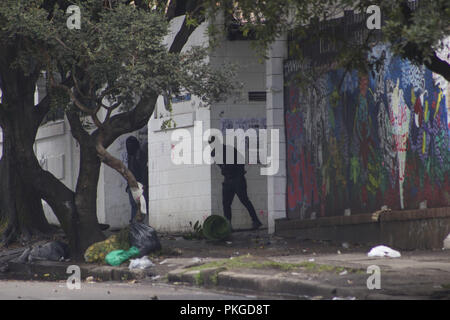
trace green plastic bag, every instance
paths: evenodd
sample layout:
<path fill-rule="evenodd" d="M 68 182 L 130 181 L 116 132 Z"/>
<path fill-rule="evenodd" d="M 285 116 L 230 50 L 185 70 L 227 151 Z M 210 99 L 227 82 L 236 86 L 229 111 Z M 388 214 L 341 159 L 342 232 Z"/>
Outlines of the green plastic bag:
<path fill-rule="evenodd" d="M 108 264 L 114 266 L 118 266 L 129 259 L 138 256 L 140 253 L 139 249 L 133 246 L 128 250 L 116 250 L 112 251 L 106 255 L 105 260 Z"/>

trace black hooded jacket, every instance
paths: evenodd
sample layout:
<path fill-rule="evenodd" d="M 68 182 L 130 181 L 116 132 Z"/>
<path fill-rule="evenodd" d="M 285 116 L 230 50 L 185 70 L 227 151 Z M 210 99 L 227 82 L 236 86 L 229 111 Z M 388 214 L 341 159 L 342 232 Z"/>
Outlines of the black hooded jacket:
<path fill-rule="evenodd" d="M 138 182 L 142 183 L 144 186 L 148 186 L 148 169 L 147 165 L 148 159 L 147 153 L 145 150 L 141 150 L 139 142 L 134 136 L 129 136 L 126 141 L 126 147 L 128 155 L 128 168 L 133 174 Z"/>

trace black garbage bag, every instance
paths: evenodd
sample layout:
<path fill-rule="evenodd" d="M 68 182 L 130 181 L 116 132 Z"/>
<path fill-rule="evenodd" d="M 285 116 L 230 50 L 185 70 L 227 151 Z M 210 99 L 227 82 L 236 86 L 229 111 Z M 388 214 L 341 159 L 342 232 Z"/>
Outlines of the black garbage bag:
<path fill-rule="evenodd" d="M 58 241 L 53 241 L 55 242 L 50 242 L 43 245 L 38 245 L 31 248 L 26 249 L 18 259 L 18 261 L 23 262 L 32 262 L 37 260 L 56 261 L 62 261 L 69 258 L 69 250 L 68 245 L 62 242 Z"/>
<path fill-rule="evenodd" d="M 151 227 L 145 224 L 137 222 L 131 222 L 129 235 L 130 245 L 138 248 L 140 252 L 139 258 L 140 257 L 150 254 L 149 253 L 161 250 L 161 244 L 158 238 L 156 231 Z"/>

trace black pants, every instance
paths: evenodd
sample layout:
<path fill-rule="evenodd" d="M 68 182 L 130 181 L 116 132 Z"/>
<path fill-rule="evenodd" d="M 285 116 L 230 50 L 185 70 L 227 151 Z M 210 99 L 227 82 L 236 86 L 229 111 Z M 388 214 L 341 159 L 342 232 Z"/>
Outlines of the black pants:
<path fill-rule="evenodd" d="M 254 208 L 248 196 L 247 191 L 247 187 L 246 180 L 244 176 L 235 176 L 237 177 L 227 178 L 227 176 L 222 184 L 222 201 L 225 219 L 226 217 L 231 223 L 231 216 L 232 218 L 231 210 L 231 206 L 235 193 L 241 202 L 247 209 L 252 221 L 259 221 Z"/>

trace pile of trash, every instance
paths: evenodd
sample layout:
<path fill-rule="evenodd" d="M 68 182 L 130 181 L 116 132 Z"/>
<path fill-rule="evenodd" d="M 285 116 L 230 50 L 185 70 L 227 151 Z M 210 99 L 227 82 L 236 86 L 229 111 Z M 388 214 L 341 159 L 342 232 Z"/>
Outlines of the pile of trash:
<path fill-rule="evenodd" d="M 45 244 L 27 248 L 17 259 L 18 262 L 25 263 L 30 263 L 34 261 L 63 261 L 69 258 L 70 256 L 68 245 L 62 242 L 58 241 L 54 241 Z"/>
<path fill-rule="evenodd" d="M 117 235 L 113 235 L 106 240 L 92 244 L 86 251 L 84 255 L 85 261 L 91 263 L 107 263 L 113 266 L 118 266 L 132 258 L 138 258 L 130 262 L 130 269 L 137 268 L 144 269 L 152 265 L 151 261 L 146 257 L 149 253 L 161 250 L 161 245 L 156 232 L 153 228 L 145 224 L 137 222 L 132 222 L 130 226 L 120 231 Z"/>

